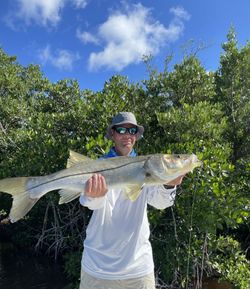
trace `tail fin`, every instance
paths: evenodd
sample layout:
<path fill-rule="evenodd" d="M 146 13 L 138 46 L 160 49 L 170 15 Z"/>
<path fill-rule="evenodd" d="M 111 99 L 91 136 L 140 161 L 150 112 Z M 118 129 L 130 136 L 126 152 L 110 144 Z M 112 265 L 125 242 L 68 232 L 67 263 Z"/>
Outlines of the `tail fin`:
<path fill-rule="evenodd" d="M 31 199 L 29 195 L 29 193 L 26 189 L 26 185 L 29 178 L 27 177 L 19 177 L 15 178 L 8 178 L 1 180 L 0 181 L 0 191 L 3 192 L 7 193 L 12 195 L 13 201 L 9 216 L 11 222 L 13 223 L 24 217 L 31 209 L 35 204 L 38 200 L 39 199 Z"/>

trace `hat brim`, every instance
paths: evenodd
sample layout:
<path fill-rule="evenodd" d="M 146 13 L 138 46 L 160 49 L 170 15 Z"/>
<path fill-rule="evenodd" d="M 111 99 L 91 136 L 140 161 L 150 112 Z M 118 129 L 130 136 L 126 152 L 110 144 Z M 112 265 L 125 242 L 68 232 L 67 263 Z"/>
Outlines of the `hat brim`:
<path fill-rule="evenodd" d="M 118 123 L 117 123 L 114 125 L 110 125 L 107 129 L 105 137 L 108 139 L 112 140 L 112 129 L 115 125 L 116 126 L 124 124 L 130 124 L 126 121 Z M 138 140 L 142 138 L 143 136 L 144 131 L 144 127 L 137 124 L 136 125 L 131 123 L 131 124 L 136 126 L 138 129 L 138 131 L 136 135 L 136 140 Z"/>

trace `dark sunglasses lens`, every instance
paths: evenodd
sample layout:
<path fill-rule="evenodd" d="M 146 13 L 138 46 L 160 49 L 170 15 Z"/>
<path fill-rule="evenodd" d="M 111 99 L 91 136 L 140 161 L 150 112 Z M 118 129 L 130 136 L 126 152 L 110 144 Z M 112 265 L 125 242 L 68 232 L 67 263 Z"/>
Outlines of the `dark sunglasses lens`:
<path fill-rule="evenodd" d="M 137 127 L 133 127 L 128 129 L 130 134 L 133 135 L 135 135 L 136 134 L 138 130 Z"/>
<path fill-rule="evenodd" d="M 136 127 L 129 128 L 121 127 L 116 127 L 114 128 L 117 133 L 120 134 L 125 134 L 127 132 L 132 135 L 134 135 L 138 132 L 138 128 Z"/>
<path fill-rule="evenodd" d="M 125 134 L 126 132 L 126 128 L 122 127 L 115 127 L 115 131 L 120 134 Z"/>

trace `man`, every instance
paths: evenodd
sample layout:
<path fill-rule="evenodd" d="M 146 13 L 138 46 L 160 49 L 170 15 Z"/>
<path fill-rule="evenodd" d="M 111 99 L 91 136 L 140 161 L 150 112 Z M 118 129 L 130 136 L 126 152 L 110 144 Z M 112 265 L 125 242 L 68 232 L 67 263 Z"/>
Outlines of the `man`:
<path fill-rule="evenodd" d="M 165 186 L 144 186 L 137 200 L 133 202 L 126 198 L 121 190 L 109 190 L 103 176 L 99 174 L 95 174 L 87 182 L 84 193 L 80 198 L 80 203 L 94 211 L 87 229 L 82 260 L 82 268 L 80 289 L 155 289 L 154 266 L 151 245 L 149 241 L 150 230 L 147 215 L 147 203 L 159 209 L 163 209 L 172 205 L 174 201 L 176 186 L 182 182 L 182 176 L 176 179 Z M 133 147 L 137 141 L 143 136 L 144 128 L 138 124 L 134 115 L 130 112 L 121 112 L 114 117 L 111 124 L 107 129 L 106 137 L 114 141 L 114 147 L 110 148 L 110 152 L 102 158 L 107 158 L 119 156 L 128 156 L 135 157 L 136 153 Z"/>

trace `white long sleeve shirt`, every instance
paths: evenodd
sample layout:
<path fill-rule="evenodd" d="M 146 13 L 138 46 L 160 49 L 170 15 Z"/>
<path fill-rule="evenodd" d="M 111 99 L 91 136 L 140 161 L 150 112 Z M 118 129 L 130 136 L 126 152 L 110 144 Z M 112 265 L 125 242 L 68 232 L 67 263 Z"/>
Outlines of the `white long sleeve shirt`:
<path fill-rule="evenodd" d="M 122 190 L 109 190 L 105 197 L 97 198 L 91 198 L 81 195 L 80 199 L 80 203 L 85 206 L 94 211 L 86 232 L 86 238 L 84 242 L 84 250 L 82 260 L 82 267 L 85 272 L 97 278 L 113 280 L 120 279 L 125 279 L 141 277 L 154 271 L 154 266 L 151 245 L 149 241 L 150 229 L 147 214 L 147 203 L 159 209 L 163 209 L 173 205 L 175 194 L 175 189 L 166 189 L 161 185 L 158 186 L 144 186 L 140 195 L 137 200 L 133 202 L 126 197 Z"/>

